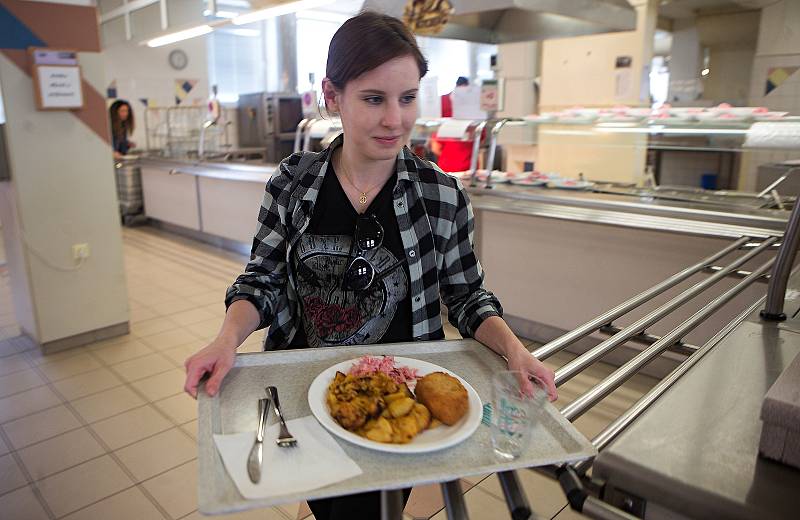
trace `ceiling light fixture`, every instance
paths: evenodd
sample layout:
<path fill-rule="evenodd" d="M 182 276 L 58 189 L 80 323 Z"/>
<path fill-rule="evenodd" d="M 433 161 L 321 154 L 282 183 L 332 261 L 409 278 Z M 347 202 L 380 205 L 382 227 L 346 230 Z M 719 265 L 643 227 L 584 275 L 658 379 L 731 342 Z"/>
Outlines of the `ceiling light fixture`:
<path fill-rule="evenodd" d="M 210 25 L 201 25 L 192 28 L 171 33 L 151 39 L 145 42 L 148 47 L 159 47 L 211 33 L 213 29 Z"/>
<path fill-rule="evenodd" d="M 251 12 L 237 17 L 232 20 L 232 24 L 239 25 L 248 24 L 254 22 L 297 12 L 303 10 L 316 8 L 333 3 L 335 0 L 298 0 L 284 3 L 267 8 Z"/>

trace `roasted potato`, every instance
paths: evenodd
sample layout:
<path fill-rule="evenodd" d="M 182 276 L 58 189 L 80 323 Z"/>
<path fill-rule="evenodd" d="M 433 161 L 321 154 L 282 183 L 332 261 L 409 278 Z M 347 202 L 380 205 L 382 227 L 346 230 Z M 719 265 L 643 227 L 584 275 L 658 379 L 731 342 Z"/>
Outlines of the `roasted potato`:
<path fill-rule="evenodd" d="M 374 423 L 370 429 L 366 430 L 365 437 L 376 442 L 392 442 L 393 438 L 393 430 L 392 426 L 386 418 L 379 417 Z"/>
<path fill-rule="evenodd" d="M 415 404 L 414 399 L 408 397 L 404 397 L 393 401 L 388 405 L 388 409 L 392 416 L 392 417 L 397 418 L 402 417 L 410 413 Z"/>
<path fill-rule="evenodd" d="M 423 405 L 419 403 L 414 403 L 414 405 L 410 413 L 410 414 L 417 422 L 420 431 L 422 431 L 429 427 L 431 420 L 431 415 L 429 410 Z"/>
<path fill-rule="evenodd" d="M 421 431 L 415 418 L 410 415 L 407 415 L 393 420 L 392 425 L 393 429 L 392 442 L 402 444 L 408 443 Z"/>

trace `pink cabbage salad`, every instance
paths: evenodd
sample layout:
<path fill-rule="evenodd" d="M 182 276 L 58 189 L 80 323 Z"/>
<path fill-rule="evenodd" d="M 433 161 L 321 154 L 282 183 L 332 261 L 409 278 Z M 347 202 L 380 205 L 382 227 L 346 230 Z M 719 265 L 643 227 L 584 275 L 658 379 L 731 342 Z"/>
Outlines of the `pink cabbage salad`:
<path fill-rule="evenodd" d="M 348 373 L 349 375 L 360 376 L 370 375 L 378 372 L 382 372 L 390 377 L 399 384 L 402 383 L 414 382 L 422 376 L 417 375 L 418 369 L 412 368 L 405 366 L 397 366 L 393 356 L 389 356 L 375 357 L 366 355 L 359 359 L 351 368 Z"/>

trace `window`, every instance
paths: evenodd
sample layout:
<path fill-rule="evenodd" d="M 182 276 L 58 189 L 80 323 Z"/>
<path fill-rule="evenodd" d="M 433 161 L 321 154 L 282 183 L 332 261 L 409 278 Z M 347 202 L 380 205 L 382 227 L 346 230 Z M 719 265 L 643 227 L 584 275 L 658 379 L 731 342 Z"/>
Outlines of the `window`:
<path fill-rule="evenodd" d="M 265 65 L 264 52 L 263 21 L 236 27 L 227 27 L 219 29 L 208 35 L 209 73 L 210 85 L 218 85 L 218 97 L 221 102 L 228 103 L 236 103 L 240 94 L 265 91 Z"/>
<path fill-rule="evenodd" d="M 490 56 L 497 53 L 497 45 L 475 43 L 461 40 L 417 36 L 417 41 L 428 62 L 430 74 L 437 77 L 438 95 L 443 95 L 452 91 L 459 76 L 464 76 L 474 80 L 493 78 L 494 74 L 490 67 Z"/>
<path fill-rule="evenodd" d="M 332 37 L 342 24 L 350 16 L 326 12 L 309 10 L 297 13 L 296 27 L 297 47 L 297 89 L 301 92 L 313 89 L 320 93 L 322 80 L 325 76 L 328 50 Z M 314 74 L 314 80 L 312 85 L 309 74 Z"/>

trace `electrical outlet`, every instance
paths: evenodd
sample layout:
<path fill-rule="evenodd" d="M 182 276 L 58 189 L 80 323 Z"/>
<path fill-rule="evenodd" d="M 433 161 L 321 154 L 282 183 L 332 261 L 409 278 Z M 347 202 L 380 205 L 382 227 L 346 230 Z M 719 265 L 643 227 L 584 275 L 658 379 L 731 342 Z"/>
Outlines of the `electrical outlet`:
<path fill-rule="evenodd" d="M 73 259 L 77 262 L 87 259 L 90 255 L 90 249 L 88 243 L 83 243 L 79 244 L 74 244 L 72 247 L 72 251 Z"/>

